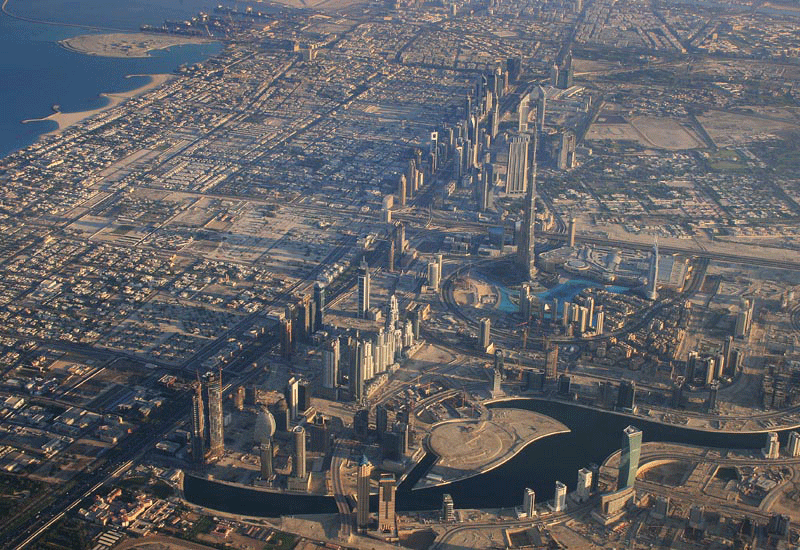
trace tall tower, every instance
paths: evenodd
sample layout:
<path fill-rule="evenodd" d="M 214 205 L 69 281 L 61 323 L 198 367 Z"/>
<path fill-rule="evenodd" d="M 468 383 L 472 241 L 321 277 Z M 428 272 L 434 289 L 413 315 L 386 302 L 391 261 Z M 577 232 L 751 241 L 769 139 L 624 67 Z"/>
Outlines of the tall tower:
<path fill-rule="evenodd" d="M 398 184 L 398 201 L 400 206 L 406 206 L 407 202 L 407 179 L 405 174 L 401 174 Z"/>
<path fill-rule="evenodd" d="M 517 252 L 517 262 L 522 270 L 525 277 L 529 280 L 533 280 L 536 276 L 537 270 L 535 266 L 535 231 L 534 227 L 535 221 L 536 177 L 536 136 L 534 133 L 534 142 L 532 146 L 532 159 L 530 162 L 530 177 L 528 182 L 526 198 L 524 204 L 524 214 L 520 237 Z"/>
<path fill-rule="evenodd" d="M 220 368 L 218 373 L 209 372 L 207 375 L 209 403 L 210 449 L 211 456 L 218 458 L 224 454 L 224 430 L 223 419 L 222 396 L 222 372 Z"/>
<path fill-rule="evenodd" d="M 654 302 L 657 298 L 657 285 L 659 266 L 659 258 L 658 243 L 655 239 L 652 252 L 649 276 L 648 281 L 648 299 Z"/>
<path fill-rule="evenodd" d="M 520 102 L 518 111 L 519 117 L 518 128 L 518 132 L 523 133 L 528 131 L 528 118 L 530 111 L 530 96 L 526 93 L 523 97 Z"/>
<path fill-rule="evenodd" d="M 299 479 L 304 479 L 307 477 L 306 466 L 306 446 L 305 429 L 301 426 L 296 426 L 293 430 L 295 446 L 295 452 L 293 468 L 293 476 Z"/>
<path fill-rule="evenodd" d="M 369 267 L 365 259 L 362 259 L 360 266 L 360 273 L 358 277 L 358 318 L 366 318 L 370 305 L 370 276 Z"/>
<path fill-rule="evenodd" d="M 568 244 L 570 248 L 574 248 L 575 244 L 575 240 L 577 221 L 576 217 L 572 217 L 569 222 L 568 231 Z"/>
<path fill-rule="evenodd" d="M 546 103 L 546 91 L 542 86 L 538 86 L 537 114 L 537 131 L 542 132 L 544 128 L 545 121 Z"/>
<path fill-rule="evenodd" d="M 362 455 L 358 470 L 356 503 L 357 505 L 357 525 L 359 529 L 365 529 L 369 526 L 370 510 L 369 504 L 370 486 L 370 479 L 372 467 L 366 456 Z"/>
<path fill-rule="evenodd" d="M 552 381 L 556 380 L 558 373 L 558 360 L 559 346 L 555 343 L 551 342 L 548 340 L 545 345 L 546 354 L 545 365 L 545 380 Z"/>
<path fill-rule="evenodd" d="M 633 426 L 628 426 L 623 431 L 621 453 L 618 474 L 618 484 L 617 489 L 622 490 L 633 486 L 638 468 L 641 449 L 642 437 L 642 431 Z"/>
<path fill-rule="evenodd" d="M 479 346 L 482 351 L 486 351 L 489 347 L 491 343 L 491 320 L 488 318 L 481 318 L 480 323 Z"/>
<path fill-rule="evenodd" d="M 315 311 L 314 328 L 314 332 L 322 329 L 324 324 L 325 302 L 325 285 L 319 282 L 316 282 L 314 288 L 314 307 Z"/>
<path fill-rule="evenodd" d="M 261 478 L 264 480 L 268 480 L 273 474 L 273 451 L 271 438 L 269 438 L 260 443 L 260 466 Z"/>
<path fill-rule="evenodd" d="M 197 382 L 193 383 L 192 387 L 193 391 L 192 400 L 192 437 L 191 441 L 192 449 L 192 457 L 195 462 L 201 464 L 204 462 L 205 445 L 205 420 L 204 405 L 202 391 L 202 385 L 198 378 Z"/>
<path fill-rule="evenodd" d="M 330 389 L 336 388 L 338 384 L 340 359 L 341 358 L 339 337 L 335 337 L 326 343 L 323 355 L 323 387 Z"/>
<path fill-rule="evenodd" d="M 389 473 L 382 473 L 379 482 L 379 501 L 378 520 L 379 530 L 384 533 L 394 534 L 396 530 L 395 505 L 395 478 L 393 474 Z"/>
<path fill-rule="evenodd" d="M 509 147 L 506 175 L 506 193 L 513 194 L 525 193 L 529 179 L 530 167 L 529 157 L 530 155 L 530 135 L 526 134 L 512 137 Z"/>
<path fill-rule="evenodd" d="M 523 502 L 523 511 L 529 519 L 536 516 L 535 503 L 535 491 L 527 487 L 525 490 Z"/>

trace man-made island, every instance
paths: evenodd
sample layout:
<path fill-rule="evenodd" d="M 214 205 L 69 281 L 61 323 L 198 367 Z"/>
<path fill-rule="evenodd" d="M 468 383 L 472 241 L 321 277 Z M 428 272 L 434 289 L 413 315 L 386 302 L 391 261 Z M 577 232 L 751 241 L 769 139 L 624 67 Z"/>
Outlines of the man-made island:
<path fill-rule="evenodd" d="M 62 40 L 58 43 L 66 49 L 80 53 L 97 56 L 126 58 L 143 57 L 150 57 L 150 51 L 165 49 L 176 46 L 207 43 L 212 40 L 202 38 L 140 33 L 113 33 L 109 34 L 94 34 L 80 35 Z"/>

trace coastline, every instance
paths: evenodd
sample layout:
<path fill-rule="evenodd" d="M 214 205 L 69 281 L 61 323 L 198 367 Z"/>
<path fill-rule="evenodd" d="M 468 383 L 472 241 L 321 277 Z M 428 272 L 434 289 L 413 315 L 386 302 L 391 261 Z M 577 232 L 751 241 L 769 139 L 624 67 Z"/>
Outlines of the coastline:
<path fill-rule="evenodd" d="M 149 75 L 128 75 L 128 78 L 138 76 L 147 76 L 150 80 L 143 85 L 127 92 L 111 93 L 101 93 L 100 96 L 108 100 L 106 105 L 90 110 L 71 112 L 65 112 L 57 111 L 45 117 L 40 118 L 23 120 L 22 123 L 53 121 L 58 125 L 56 129 L 42 134 L 42 136 L 55 135 L 59 134 L 68 128 L 91 117 L 107 111 L 121 104 L 131 98 L 136 97 L 156 88 L 176 77 L 170 74 L 151 74 Z"/>
<path fill-rule="evenodd" d="M 70 37 L 57 41 L 58 46 L 66 50 L 75 53 L 99 57 L 120 58 L 145 58 L 152 57 L 151 52 L 183 46 L 209 44 L 217 41 L 209 38 L 176 36 L 178 35 L 140 32 L 121 32 L 101 34 L 84 34 Z"/>

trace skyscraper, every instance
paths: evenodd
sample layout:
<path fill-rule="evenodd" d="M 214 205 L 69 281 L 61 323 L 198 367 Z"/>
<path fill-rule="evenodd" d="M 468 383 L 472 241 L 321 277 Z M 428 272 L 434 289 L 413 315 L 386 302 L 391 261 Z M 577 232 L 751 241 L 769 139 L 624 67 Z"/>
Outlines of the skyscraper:
<path fill-rule="evenodd" d="M 293 420 L 297 417 L 299 410 L 299 379 L 293 376 L 288 380 L 284 395 L 284 396 L 289 407 L 290 415 L 290 419 Z"/>
<path fill-rule="evenodd" d="M 210 452 L 211 456 L 218 458 L 224 454 L 224 430 L 223 419 L 222 396 L 222 372 L 220 368 L 218 373 L 211 372 L 207 373 L 209 404 L 210 448 Z"/>
<path fill-rule="evenodd" d="M 357 493 L 356 497 L 357 511 L 357 525 L 359 529 L 365 529 L 369 526 L 370 510 L 369 504 L 370 486 L 370 479 L 372 467 L 366 456 L 362 455 L 357 474 Z"/>
<path fill-rule="evenodd" d="M 537 91 L 538 91 L 537 106 L 537 132 L 543 132 L 545 122 L 546 100 L 547 95 L 545 90 L 542 86 L 538 86 Z"/>
<path fill-rule="evenodd" d="M 765 448 L 761 450 L 764 458 L 771 459 L 775 459 L 779 458 L 780 446 L 777 432 L 769 432 L 767 435 L 766 444 Z"/>
<path fill-rule="evenodd" d="M 203 463 L 205 451 L 205 418 L 202 385 L 199 380 L 192 385 L 193 392 L 192 399 L 192 437 L 191 441 L 192 449 L 192 458 L 197 463 Z"/>
<path fill-rule="evenodd" d="M 555 490 L 554 501 L 552 509 L 555 513 L 561 512 L 566 510 L 566 500 L 567 488 L 565 484 L 559 481 L 555 481 Z"/>
<path fill-rule="evenodd" d="M 400 206 L 406 206 L 407 202 L 407 179 L 405 174 L 402 174 L 398 182 L 398 201 Z"/>
<path fill-rule="evenodd" d="M 523 193 L 527 190 L 530 171 L 530 145 L 531 139 L 529 134 L 522 134 L 511 138 L 509 145 L 509 149 L 506 174 L 506 185 L 505 189 L 507 194 L 519 194 Z"/>
<path fill-rule="evenodd" d="M 341 358 L 339 337 L 334 337 L 326 343 L 323 355 L 323 387 L 329 389 L 336 388 L 338 384 L 340 359 Z"/>
<path fill-rule="evenodd" d="M 260 443 L 259 449 L 260 451 L 260 470 L 262 479 L 267 480 L 273 475 L 273 452 L 271 439 L 267 439 Z"/>
<path fill-rule="evenodd" d="M 450 494 L 443 494 L 442 513 L 442 521 L 448 523 L 455 521 L 455 515 L 454 502 Z"/>
<path fill-rule="evenodd" d="M 634 381 L 627 381 L 623 380 L 620 384 L 618 392 L 618 396 L 615 409 L 620 411 L 627 412 L 633 412 L 635 408 L 635 400 L 636 386 Z"/>
<path fill-rule="evenodd" d="M 536 277 L 537 270 L 535 266 L 535 234 L 534 230 L 535 218 L 536 178 L 536 137 L 534 134 L 534 142 L 532 146 L 532 159 L 530 162 L 530 176 L 528 179 L 526 198 L 524 204 L 524 213 L 517 253 L 517 261 L 525 276 L 528 280 L 532 280 Z"/>
<path fill-rule="evenodd" d="M 657 298 L 657 285 L 659 266 L 659 255 L 657 239 L 654 243 L 652 252 L 649 276 L 648 279 L 648 299 L 654 302 Z"/>
<path fill-rule="evenodd" d="M 291 357 L 293 345 L 292 322 L 290 319 L 285 318 L 281 320 L 281 353 L 284 359 L 288 360 Z"/>
<path fill-rule="evenodd" d="M 370 285 L 371 287 L 369 266 L 364 258 L 360 265 L 360 273 L 358 277 L 358 318 L 367 318 L 367 313 L 370 308 Z"/>
<path fill-rule="evenodd" d="M 559 346 L 555 343 L 548 340 L 545 345 L 546 350 L 545 367 L 545 378 L 549 381 L 557 380 L 558 366 L 558 358 Z"/>
<path fill-rule="evenodd" d="M 577 485 L 575 493 L 575 499 L 579 502 L 584 502 L 589 499 L 591 493 L 592 481 L 592 471 L 586 468 L 583 468 L 578 471 L 577 481 Z"/>
<path fill-rule="evenodd" d="M 314 286 L 314 311 L 315 309 L 314 327 L 313 332 L 315 332 L 322 329 L 324 325 L 325 305 L 325 285 L 317 281 Z"/>
<path fill-rule="evenodd" d="M 633 426 L 628 426 L 623 431 L 620 461 L 618 473 L 618 481 L 617 488 L 620 490 L 633 487 L 638 469 L 642 439 L 642 431 Z"/>
<path fill-rule="evenodd" d="M 395 478 L 393 474 L 389 473 L 382 473 L 379 482 L 379 499 L 378 522 L 379 530 L 384 533 L 395 534 L 396 530 L 395 503 Z"/>
<path fill-rule="evenodd" d="M 530 111 L 530 96 L 526 93 L 521 100 L 519 105 L 518 112 L 519 116 L 518 127 L 518 132 L 523 133 L 528 132 L 528 119 Z"/>
<path fill-rule="evenodd" d="M 525 517 L 531 518 L 536 515 L 535 506 L 535 491 L 527 487 L 525 490 L 523 502 L 523 513 L 527 516 Z"/>
<path fill-rule="evenodd" d="M 484 351 L 488 349 L 491 343 L 491 320 L 488 318 L 482 318 L 480 321 L 479 348 Z"/>
<path fill-rule="evenodd" d="M 307 477 L 306 464 L 306 444 L 305 429 L 301 426 L 296 426 L 293 430 L 295 449 L 293 472 L 294 477 L 300 479 L 304 479 Z"/>

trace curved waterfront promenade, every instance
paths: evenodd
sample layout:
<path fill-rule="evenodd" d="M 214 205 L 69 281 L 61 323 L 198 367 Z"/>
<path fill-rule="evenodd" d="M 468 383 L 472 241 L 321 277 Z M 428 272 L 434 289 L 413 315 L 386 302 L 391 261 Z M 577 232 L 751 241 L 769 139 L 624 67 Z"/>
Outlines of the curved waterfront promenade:
<path fill-rule="evenodd" d="M 800 408 L 795 408 L 748 416 L 722 416 L 642 407 L 640 410 L 647 410 L 649 414 L 635 414 L 603 409 L 575 402 L 568 402 L 543 396 L 520 395 L 500 398 L 485 401 L 484 405 L 490 406 L 496 404 L 530 400 L 551 403 L 628 418 L 634 423 L 638 420 L 675 428 L 711 433 L 750 434 L 760 434 L 775 431 L 793 430 L 800 428 Z M 684 417 L 688 420 L 686 424 L 668 420 Z M 717 426 L 710 425 L 717 422 Z"/>

